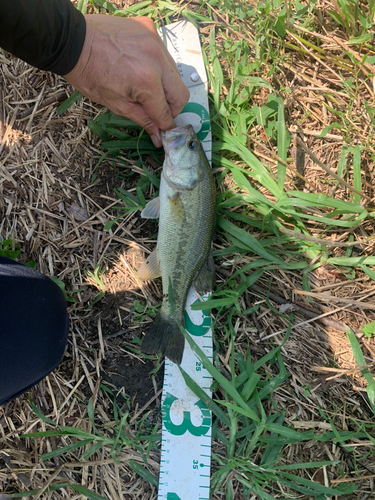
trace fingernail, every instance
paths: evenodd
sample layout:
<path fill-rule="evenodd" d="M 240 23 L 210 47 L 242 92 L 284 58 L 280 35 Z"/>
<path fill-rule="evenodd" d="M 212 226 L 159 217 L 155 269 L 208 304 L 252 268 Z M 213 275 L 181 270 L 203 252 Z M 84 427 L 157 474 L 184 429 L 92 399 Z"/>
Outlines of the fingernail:
<path fill-rule="evenodd" d="M 162 145 L 161 141 L 159 137 L 155 135 L 151 135 L 151 139 L 153 143 L 156 148 L 160 148 Z"/>

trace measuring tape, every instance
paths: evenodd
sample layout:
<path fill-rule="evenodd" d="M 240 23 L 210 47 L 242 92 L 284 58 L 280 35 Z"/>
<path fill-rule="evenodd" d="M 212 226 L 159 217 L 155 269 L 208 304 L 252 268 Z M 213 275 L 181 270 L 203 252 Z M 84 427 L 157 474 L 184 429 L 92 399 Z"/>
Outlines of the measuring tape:
<path fill-rule="evenodd" d="M 211 413 L 204 404 L 186 385 L 178 366 L 166 358 L 162 399 L 162 440 L 158 500 L 209 500 L 210 481 L 211 435 Z M 160 34 L 169 51 L 176 63 L 183 81 L 190 90 L 190 100 L 175 121 L 178 126 L 192 124 L 210 163 L 212 142 L 208 106 L 208 83 L 202 55 L 198 31 L 189 21 L 181 21 L 161 28 Z M 212 361 L 212 339 L 211 318 L 203 311 L 192 311 L 190 306 L 200 300 L 193 286 L 188 294 L 185 315 L 185 328 L 208 358 Z M 181 368 L 211 397 L 212 378 L 202 365 L 186 341 Z"/>

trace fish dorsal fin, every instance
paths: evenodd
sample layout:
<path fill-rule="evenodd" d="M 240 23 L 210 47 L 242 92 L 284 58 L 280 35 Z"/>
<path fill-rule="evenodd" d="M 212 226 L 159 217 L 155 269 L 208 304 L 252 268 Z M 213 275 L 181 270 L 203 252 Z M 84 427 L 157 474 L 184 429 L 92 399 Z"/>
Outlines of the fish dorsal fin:
<path fill-rule="evenodd" d="M 160 199 L 161 198 L 157 197 L 147 203 L 144 209 L 142 210 L 141 215 L 142 218 L 151 219 L 155 219 L 159 218 L 160 212 Z"/>
<path fill-rule="evenodd" d="M 153 279 L 161 276 L 159 265 L 159 261 L 157 252 L 156 248 L 147 258 L 141 265 L 136 276 L 140 279 L 144 281 Z"/>

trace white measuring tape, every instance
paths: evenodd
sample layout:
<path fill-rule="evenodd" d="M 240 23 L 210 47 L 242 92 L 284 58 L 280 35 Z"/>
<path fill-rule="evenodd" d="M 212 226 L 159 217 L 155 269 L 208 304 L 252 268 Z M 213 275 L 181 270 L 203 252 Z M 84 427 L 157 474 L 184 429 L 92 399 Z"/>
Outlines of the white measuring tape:
<path fill-rule="evenodd" d="M 200 399 L 187 387 L 178 367 L 166 358 L 162 402 L 162 441 L 158 500 L 209 500 L 210 482 L 211 433 L 211 413 Z M 204 148 L 207 158 L 211 163 L 211 148 L 212 144 L 208 106 L 208 83 L 202 55 L 198 32 L 190 22 L 182 21 L 161 28 L 160 33 L 162 38 L 177 65 L 183 81 L 190 90 L 190 100 L 180 115 L 175 119 L 177 126 L 192 124 Z M 185 328 L 208 358 L 212 361 L 212 341 L 211 318 L 203 311 L 192 311 L 190 305 L 200 300 L 195 290 L 191 288 L 187 299 L 185 317 Z M 211 397 L 210 389 L 212 382 L 212 377 L 203 367 L 186 341 L 181 368 Z"/>

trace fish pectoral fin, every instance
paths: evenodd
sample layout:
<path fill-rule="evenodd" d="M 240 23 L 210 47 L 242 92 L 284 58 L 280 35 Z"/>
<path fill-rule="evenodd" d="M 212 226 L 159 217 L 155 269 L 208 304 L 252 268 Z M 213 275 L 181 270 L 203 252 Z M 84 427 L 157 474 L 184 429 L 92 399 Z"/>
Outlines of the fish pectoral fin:
<path fill-rule="evenodd" d="M 140 279 L 144 281 L 153 279 L 161 276 L 159 265 L 159 262 L 157 250 L 156 248 L 147 258 L 141 265 L 136 276 Z"/>
<path fill-rule="evenodd" d="M 169 204 L 171 213 L 172 214 L 174 219 L 180 224 L 182 224 L 186 219 L 184 206 L 180 196 L 180 192 L 176 192 L 173 197 L 168 197 Z"/>
<path fill-rule="evenodd" d="M 213 290 L 215 286 L 215 266 L 212 253 L 212 247 L 208 256 L 201 269 L 195 278 L 193 283 L 198 293 L 203 294 L 207 293 Z"/>
<path fill-rule="evenodd" d="M 147 203 L 144 209 L 142 210 L 141 215 L 142 218 L 151 219 L 158 219 L 160 215 L 160 199 L 161 198 L 157 197 Z"/>

